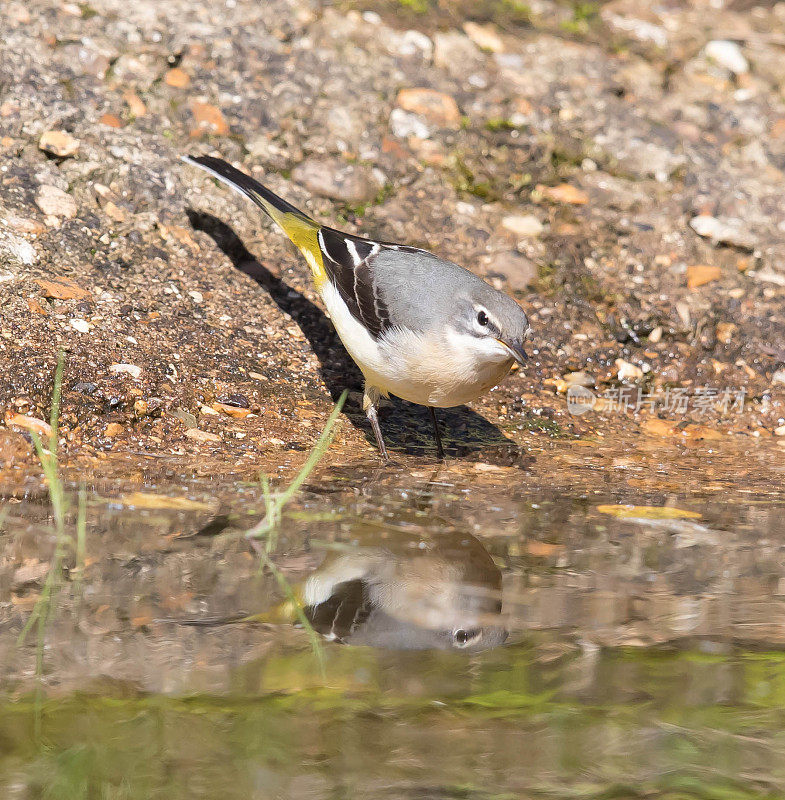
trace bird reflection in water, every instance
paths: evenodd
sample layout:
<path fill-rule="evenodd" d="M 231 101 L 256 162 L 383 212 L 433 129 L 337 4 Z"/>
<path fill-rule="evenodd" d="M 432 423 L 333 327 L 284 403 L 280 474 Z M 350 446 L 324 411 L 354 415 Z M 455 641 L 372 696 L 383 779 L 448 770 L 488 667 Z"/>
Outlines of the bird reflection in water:
<path fill-rule="evenodd" d="M 502 619 L 501 572 L 481 543 L 470 534 L 441 534 L 416 544 L 402 553 L 376 547 L 332 555 L 307 580 L 304 587 L 305 613 L 315 630 L 329 639 L 346 644 L 408 650 L 441 649 L 476 651 L 497 647 L 507 639 L 508 633 Z"/>

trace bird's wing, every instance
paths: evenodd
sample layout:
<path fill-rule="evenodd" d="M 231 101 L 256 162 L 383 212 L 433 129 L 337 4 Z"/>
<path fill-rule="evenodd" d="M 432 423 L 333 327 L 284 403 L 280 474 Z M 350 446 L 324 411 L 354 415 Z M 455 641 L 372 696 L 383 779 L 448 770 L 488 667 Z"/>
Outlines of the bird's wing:
<path fill-rule="evenodd" d="M 206 171 L 235 190 L 249 198 L 266 212 L 283 230 L 304 255 L 311 269 L 316 286 L 320 289 L 327 278 L 333 283 L 352 314 L 375 338 L 379 338 L 389 329 L 397 326 L 410 327 L 407 322 L 412 304 L 419 298 L 411 298 L 406 292 L 405 301 L 392 309 L 381 293 L 374 271 L 374 261 L 378 255 L 395 253 L 431 256 L 427 252 L 413 247 L 369 240 L 348 234 L 323 226 L 252 178 L 221 159 L 208 156 L 184 156 L 183 160 Z M 403 263 L 398 261 L 394 265 L 396 269 Z"/>
<path fill-rule="evenodd" d="M 360 578 L 339 583 L 333 586 L 329 597 L 316 605 L 310 605 L 305 608 L 306 616 L 315 630 L 331 639 L 345 641 L 361 626 L 367 621 L 373 606 L 369 601 L 366 582 Z"/>
<path fill-rule="evenodd" d="M 371 240 L 346 234 L 328 227 L 320 227 L 317 237 L 325 270 L 352 314 L 376 339 L 398 324 L 383 297 L 374 269 L 374 263 L 378 255 L 385 251 L 397 251 L 405 253 L 420 253 L 425 252 L 416 248 Z"/>

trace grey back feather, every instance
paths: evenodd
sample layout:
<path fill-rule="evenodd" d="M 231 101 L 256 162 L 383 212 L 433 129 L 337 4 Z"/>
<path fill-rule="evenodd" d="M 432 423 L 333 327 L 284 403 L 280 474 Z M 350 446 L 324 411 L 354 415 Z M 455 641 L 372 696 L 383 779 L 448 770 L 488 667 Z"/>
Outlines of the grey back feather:
<path fill-rule="evenodd" d="M 322 226 L 318 235 L 325 269 L 352 313 L 376 339 L 393 328 L 421 331 L 442 328 L 457 316 L 463 316 L 464 324 L 471 316 L 474 306 L 481 306 L 492 313 L 498 327 L 513 339 L 522 339 L 528 324 L 525 314 L 516 302 L 466 269 L 422 249 L 389 243 L 376 242 Z"/>
<path fill-rule="evenodd" d="M 502 329 L 523 335 L 527 322 L 522 309 L 512 298 L 497 290 L 463 267 L 421 250 L 404 252 L 383 247 L 373 260 L 371 270 L 380 294 L 387 308 L 391 323 L 395 326 L 424 332 L 438 326 L 442 326 L 468 305 L 475 304 L 492 310 Z"/>

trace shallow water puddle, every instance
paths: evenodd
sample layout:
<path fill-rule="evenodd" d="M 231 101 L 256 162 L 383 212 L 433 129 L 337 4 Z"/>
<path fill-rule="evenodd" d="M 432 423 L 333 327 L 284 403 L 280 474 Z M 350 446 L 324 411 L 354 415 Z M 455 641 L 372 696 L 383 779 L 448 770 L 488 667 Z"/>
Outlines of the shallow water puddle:
<path fill-rule="evenodd" d="M 20 648 L 15 640 L 40 596 L 56 543 L 48 504 L 39 498 L 4 505 L 0 580 L 0 661 L 4 690 L 0 720 L 0 788 L 7 797 L 213 798 L 453 797 L 774 797 L 785 789 L 784 691 L 785 504 L 741 494 L 705 499 L 668 492 L 596 491 L 567 497 L 555 490 L 529 493 L 493 470 L 422 472 L 359 472 L 348 467 L 325 470 L 287 509 L 269 556 L 285 583 L 265 568 L 241 534 L 261 517 L 260 487 L 251 483 L 219 487 L 118 486 L 87 494 L 84 566 L 67 553 L 39 648 L 34 631 Z M 316 636 L 299 622 L 292 598 L 302 603 Z M 71 503 L 65 535 L 75 536 L 78 503 Z"/>

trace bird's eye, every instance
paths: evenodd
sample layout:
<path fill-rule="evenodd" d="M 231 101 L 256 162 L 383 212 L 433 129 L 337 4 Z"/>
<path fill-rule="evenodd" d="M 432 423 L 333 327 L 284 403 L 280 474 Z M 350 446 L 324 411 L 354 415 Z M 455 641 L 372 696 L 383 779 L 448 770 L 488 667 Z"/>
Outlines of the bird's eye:
<path fill-rule="evenodd" d="M 460 646 L 466 645 L 470 641 L 476 638 L 479 634 L 479 630 L 466 630 L 460 629 L 455 631 L 454 636 L 455 642 Z"/>
<path fill-rule="evenodd" d="M 489 321 L 487 314 L 482 310 L 480 310 L 477 315 L 477 321 L 480 326 L 487 326 Z"/>

